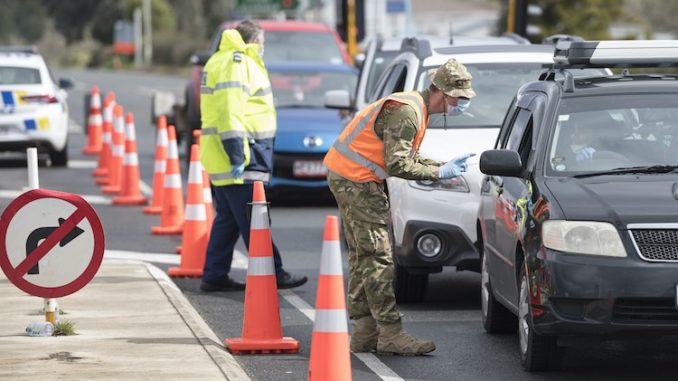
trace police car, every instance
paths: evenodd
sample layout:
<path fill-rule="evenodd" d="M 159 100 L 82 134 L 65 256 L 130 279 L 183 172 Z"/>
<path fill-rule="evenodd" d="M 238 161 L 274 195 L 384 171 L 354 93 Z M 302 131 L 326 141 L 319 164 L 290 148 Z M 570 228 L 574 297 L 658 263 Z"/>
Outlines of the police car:
<path fill-rule="evenodd" d="M 640 41 L 562 42 L 557 44 L 553 68 L 534 81 L 521 87 L 508 110 L 493 150 L 484 151 L 480 159 L 480 169 L 486 175 L 482 181 L 479 220 L 482 248 L 481 304 L 483 325 L 488 333 L 518 332 L 522 364 L 527 371 L 560 367 L 563 354 L 562 345 L 585 336 L 607 338 L 630 334 L 678 335 L 678 74 L 629 74 L 638 66 L 678 66 L 678 41 L 665 41 Z M 580 68 L 596 68 L 619 67 L 620 74 L 577 78 L 571 74 Z"/>
<path fill-rule="evenodd" d="M 13 47 L 0 47 L 0 151 L 22 151 L 29 147 L 37 147 L 40 153 L 48 153 L 52 166 L 66 166 L 68 161 L 67 145 L 69 116 L 66 100 L 67 95 L 64 89 L 73 86 L 69 80 L 60 80 L 59 84 L 55 83 L 43 59 L 33 48 Z"/>

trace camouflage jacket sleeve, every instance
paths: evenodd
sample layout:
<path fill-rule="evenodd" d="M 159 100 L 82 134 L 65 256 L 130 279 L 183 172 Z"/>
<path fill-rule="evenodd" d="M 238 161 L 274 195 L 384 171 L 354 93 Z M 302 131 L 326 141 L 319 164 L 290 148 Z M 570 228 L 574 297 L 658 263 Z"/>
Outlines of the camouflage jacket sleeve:
<path fill-rule="evenodd" d="M 418 126 L 415 110 L 410 106 L 395 102 L 387 102 L 383 107 L 375 122 L 375 132 L 381 137 L 384 144 L 384 160 L 387 173 L 392 176 L 410 180 L 437 180 L 440 163 L 420 157 L 413 149 L 412 145 Z"/>

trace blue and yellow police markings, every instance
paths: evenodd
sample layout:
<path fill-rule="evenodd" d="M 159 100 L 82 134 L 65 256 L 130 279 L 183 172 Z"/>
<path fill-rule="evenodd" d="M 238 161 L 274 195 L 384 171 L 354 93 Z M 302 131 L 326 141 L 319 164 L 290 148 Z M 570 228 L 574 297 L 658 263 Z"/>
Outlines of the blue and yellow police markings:
<path fill-rule="evenodd" d="M 24 126 L 25 130 L 30 131 L 35 131 L 37 130 L 42 131 L 46 131 L 50 129 L 50 122 L 48 117 L 42 117 L 35 119 L 28 119 L 24 120 Z"/>
<path fill-rule="evenodd" d="M 27 94 L 26 91 L 1 91 L 0 93 L 2 101 L 2 105 L 3 109 L 12 109 L 18 106 L 23 105 L 26 103 L 23 98 Z"/>

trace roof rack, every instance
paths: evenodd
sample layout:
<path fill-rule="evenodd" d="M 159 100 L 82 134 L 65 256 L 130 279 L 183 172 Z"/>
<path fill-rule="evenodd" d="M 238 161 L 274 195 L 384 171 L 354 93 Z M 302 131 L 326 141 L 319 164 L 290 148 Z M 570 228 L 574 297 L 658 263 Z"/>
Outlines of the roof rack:
<path fill-rule="evenodd" d="M 556 34 L 554 35 L 548 36 L 543 38 L 542 43 L 543 44 L 547 44 L 556 45 L 558 42 L 563 41 L 577 42 L 581 42 L 585 41 L 582 37 L 577 35 L 563 34 Z"/>
<path fill-rule="evenodd" d="M 640 67 L 673 67 L 678 66 L 678 40 L 619 40 L 617 41 L 558 41 L 553 59 L 555 68 L 608 68 L 613 67 L 617 68 Z"/>
<path fill-rule="evenodd" d="M 501 37 L 503 37 L 508 38 L 513 40 L 519 44 L 523 44 L 527 45 L 532 43 L 527 39 L 526 38 L 515 33 L 510 32 L 506 32 L 501 35 Z"/>
<path fill-rule="evenodd" d="M 419 59 L 424 59 L 431 56 L 433 52 L 429 41 L 416 38 L 417 37 L 407 37 L 402 40 L 401 47 L 401 51 L 410 51 L 414 53 Z"/>
<path fill-rule="evenodd" d="M 18 53 L 33 54 L 37 54 L 38 52 L 37 47 L 35 46 L 0 46 L 0 53 Z"/>

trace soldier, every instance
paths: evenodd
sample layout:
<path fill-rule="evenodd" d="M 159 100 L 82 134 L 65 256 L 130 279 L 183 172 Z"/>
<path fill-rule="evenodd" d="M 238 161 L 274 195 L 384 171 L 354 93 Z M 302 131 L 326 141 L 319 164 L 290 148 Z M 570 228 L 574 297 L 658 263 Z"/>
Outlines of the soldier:
<path fill-rule="evenodd" d="M 411 180 L 439 180 L 458 176 L 467 169 L 465 161 L 474 154 L 463 155 L 443 163 L 420 157 L 417 152 L 425 134 L 429 114 L 459 115 L 466 110 L 475 94 L 471 86 L 472 77 L 463 65 L 452 59 L 435 71 L 429 88 L 421 92 L 396 93 L 377 101 L 358 113 L 344 130 L 326 156 L 324 162 L 328 169 L 328 183 L 340 209 L 349 250 L 348 313 L 354 324 L 350 347 L 353 352 L 374 352 L 405 355 L 420 355 L 434 351 L 436 347 L 432 341 L 419 340 L 402 330 L 400 314 L 397 310 L 393 286 L 394 267 L 388 229 L 389 203 L 384 188 L 384 181 L 389 175 Z"/>

